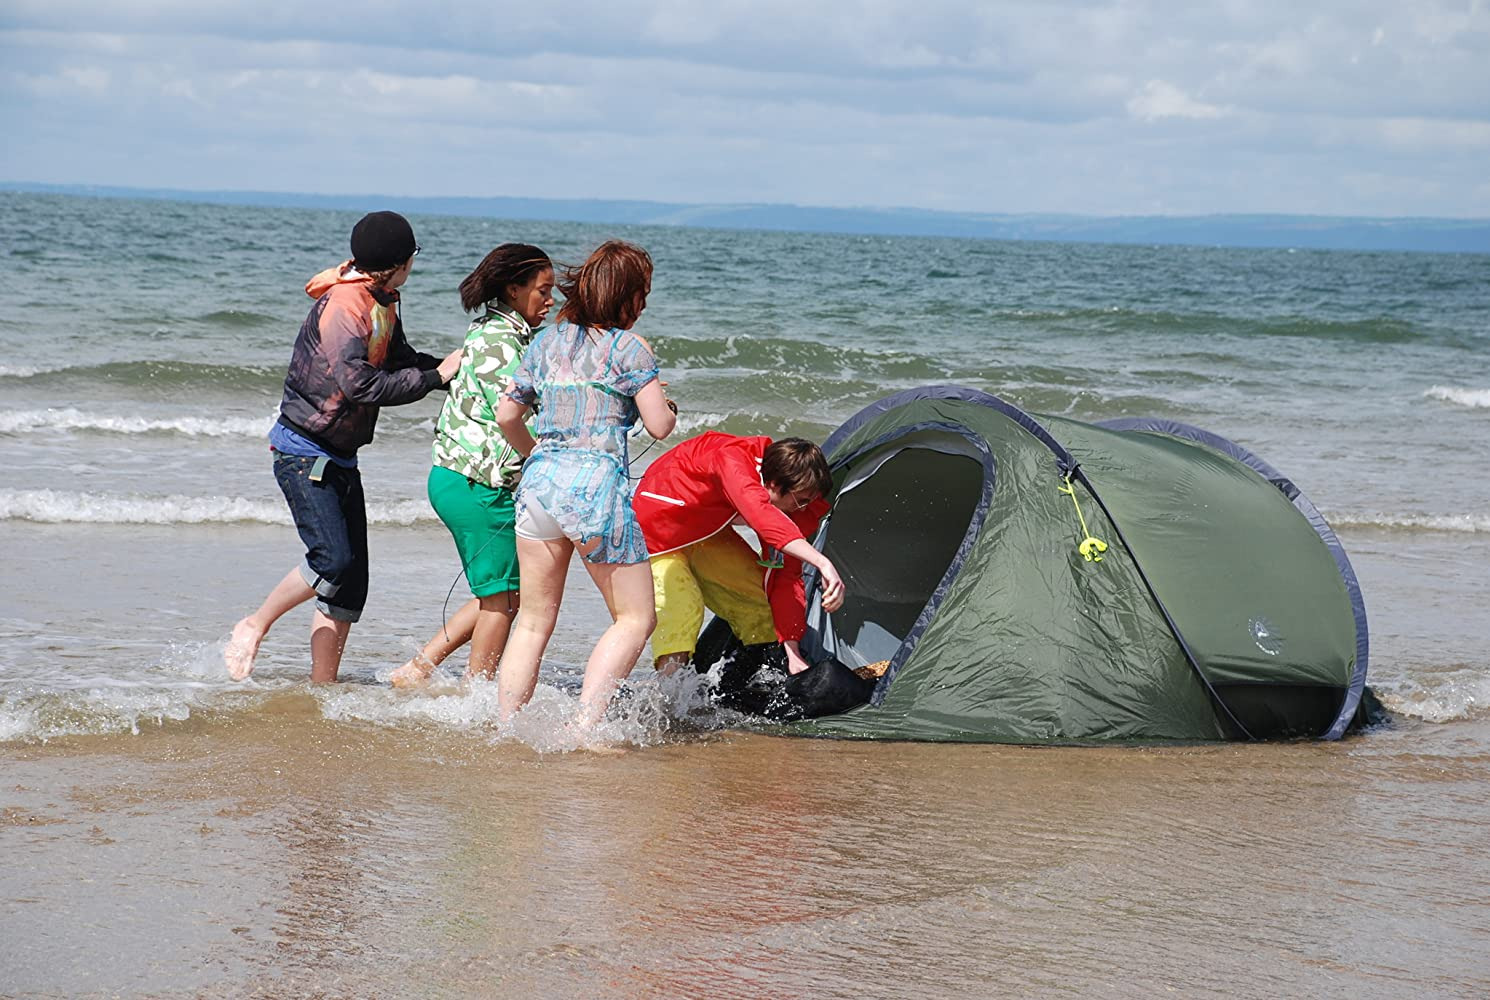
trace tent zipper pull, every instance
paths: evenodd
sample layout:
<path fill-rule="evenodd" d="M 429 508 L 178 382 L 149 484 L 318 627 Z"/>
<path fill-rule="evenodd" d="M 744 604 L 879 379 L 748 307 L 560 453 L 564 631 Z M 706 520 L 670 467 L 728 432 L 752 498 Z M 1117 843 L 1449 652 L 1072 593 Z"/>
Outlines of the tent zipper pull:
<path fill-rule="evenodd" d="M 1087 526 L 1076 496 L 1072 478 L 1074 474 L 1074 470 L 1064 477 L 1065 486 L 1058 486 L 1058 491 L 1071 497 L 1084 538 L 1078 545 L 1078 551 L 1088 562 L 1099 562 L 1103 559 L 1101 554 L 1107 550 L 1107 543 L 1093 536 Z"/>

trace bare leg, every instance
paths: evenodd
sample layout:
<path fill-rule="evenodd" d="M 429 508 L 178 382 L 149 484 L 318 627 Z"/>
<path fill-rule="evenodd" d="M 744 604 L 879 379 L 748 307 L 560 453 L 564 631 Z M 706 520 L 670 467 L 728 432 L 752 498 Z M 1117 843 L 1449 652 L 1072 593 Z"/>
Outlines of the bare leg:
<path fill-rule="evenodd" d="M 332 619 L 317 609 L 313 617 L 310 640 L 312 664 L 311 669 L 311 682 L 316 683 L 336 683 L 341 660 L 351 623 Z"/>
<path fill-rule="evenodd" d="M 473 631 L 466 678 L 473 678 L 479 675 L 490 681 L 494 677 L 519 607 L 518 591 L 507 591 L 494 595 L 478 598 L 479 609 Z"/>
<path fill-rule="evenodd" d="M 663 676 L 670 676 L 687 663 L 692 653 L 684 652 L 663 655 L 656 658 L 654 665 L 657 672 Z"/>
<path fill-rule="evenodd" d="M 427 680 L 437 666 L 452 653 L 471 639 L 480 606 L 478 600 L 473 598 L 465 603 L 423 647 L 414 657 L 394 671 L 390 678 L 391 686 L 398 688 L 413 687 Z"/>
<path fill-rule="evenodd" d="M 500 664 L 498 679 L 499 720 L 504 725 L 530 700 L 536 685 L 541 658 L 554 629 L 562 599 L 565 579 L 574 546 L 565 538 L 541 541 L 518 536 L 517 540 L 522 607 L 511 630 Z"/>
<path fill-rule="evenodd" d="M 224 661 L 232 680 L 244 680 L 251 674 L 258 649 L 262 640 L 274 623 L 287 612 L 315 596 L 315 591 L 306 584 L 297 568 L 291 570 L 271 591 L 259 609 L 237 623 L 224 650 Z"/>
<path fill-rule="evenodd" d="M 614 621 L 601 637 L 588 660 L 580 696 L 580 726 L 589 727 L 600 721 L 617 686 L 632 670 L 656 624 L 656 618 L 651 571 L 648 563 L 624 564 L 595 564 L 586 562 L 585 566 L 602 595 Z"/>

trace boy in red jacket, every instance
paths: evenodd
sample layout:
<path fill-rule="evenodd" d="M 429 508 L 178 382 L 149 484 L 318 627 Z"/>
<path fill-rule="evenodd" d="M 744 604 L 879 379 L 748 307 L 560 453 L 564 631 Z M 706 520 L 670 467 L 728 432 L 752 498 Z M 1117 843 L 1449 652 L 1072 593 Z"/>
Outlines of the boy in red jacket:
<path fill-rule="evenodd" d="M 813 564 L 820 574 L 823 607 L 831 612 L 843 605 L 844 585 L 834 565 L 807 541 L 831 507 L 824 498 L 833 485 L 826 460 L 819 446 L 798 438 L 741 437 L 711 431 L 682 443 L 655 460 L 639 484 L 632 503 L 651 557 L 657 624 L 651 640 L 657 670 L 668 675 L 687 662 L 697 643 L 706 607 L 729 623 L 739 640 L 748 645 L 780 641 L 792 674 L 808 669 L 797 645 L 805 631 L 806 598 L 802 575 L 803 563 Z M 760 539 L 762 550 L 758 554 L 731 526 L 748 525 Z"/>

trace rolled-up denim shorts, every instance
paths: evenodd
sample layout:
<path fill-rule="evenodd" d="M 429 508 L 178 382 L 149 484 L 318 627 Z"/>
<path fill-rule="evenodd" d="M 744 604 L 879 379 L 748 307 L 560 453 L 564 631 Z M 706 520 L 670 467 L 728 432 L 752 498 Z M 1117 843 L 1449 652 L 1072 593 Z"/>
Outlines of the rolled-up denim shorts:
<path fill-rule="evenodd" d="M 368 590 L 368 560 L 366 508 L 359 470 L 313 457 L 296 456 L 273 451 L 274 475 L 285 497 L 306 552 L 299 573 L 317 595 L 316 608 L 334 621 L 357 622 L 365 606 Z"/>

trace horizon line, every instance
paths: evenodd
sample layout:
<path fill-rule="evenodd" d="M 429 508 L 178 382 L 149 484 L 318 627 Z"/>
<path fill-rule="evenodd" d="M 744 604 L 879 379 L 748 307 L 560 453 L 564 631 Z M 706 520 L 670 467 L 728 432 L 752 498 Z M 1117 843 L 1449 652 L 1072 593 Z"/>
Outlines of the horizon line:
<path fill-rule="evenodd" d="M 463 217 L 504 217 L 514 220 L 859 235 L 912 236 L 1022 241 L 1376 251 L 1490 253 L 1490 218 L 1438 216 L 1353 216 L 1268 212 L 1222 212 L 1199 215 L 1091 215 L 1047 212 L 1001 213 L 903 207 L 849 207 L 760 202 L 672 202 L 644 199 L 562 198 L 504 195 L 401 195 L 159 187 L 0 180 L 0 191 L 228 204 L 347 210 L 378 203 L 385 207 L 404 205 L 406 210 Z"/>

